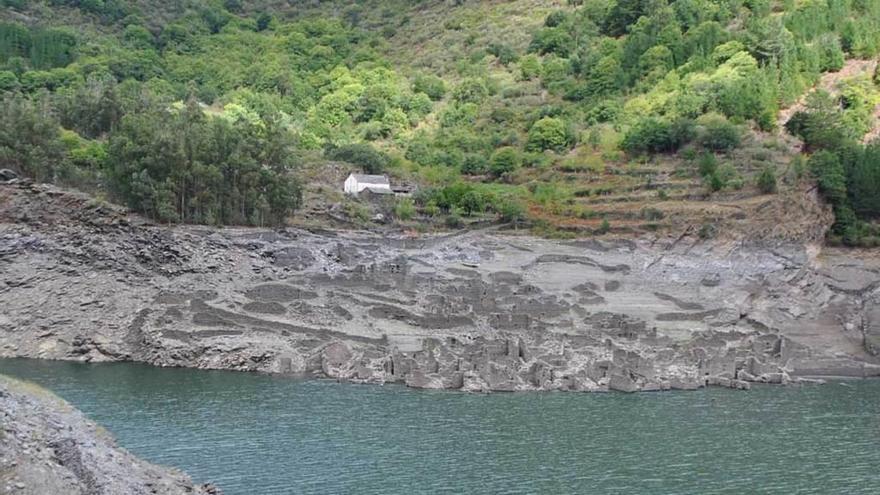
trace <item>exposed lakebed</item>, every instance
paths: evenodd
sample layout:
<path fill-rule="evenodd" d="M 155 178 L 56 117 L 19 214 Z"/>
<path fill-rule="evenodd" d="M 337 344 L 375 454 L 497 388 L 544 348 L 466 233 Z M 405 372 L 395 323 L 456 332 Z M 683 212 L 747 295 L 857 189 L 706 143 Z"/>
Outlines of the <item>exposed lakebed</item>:
<path fill-rule="evenodd" d="M 181 468 L 199 482 L 214 481 L 227 495 L 261 493 L 751 493 L 876 493 L 880 479 L 880 380 L 863 380 L 786 387 L 758 386 L 747 392 L 713 388 L 690 392 L 584 394 L 534 393 L 479 395 L 440 391 L 418 391 L 395 385 L 369 386 L 256 374 L 157 368 L 138 364 L 82 364 L 28 360 L 0 360 L 0 373 L 30 380 L 51 389 L 109 429 L 123 447 L 149 461 Z"/>

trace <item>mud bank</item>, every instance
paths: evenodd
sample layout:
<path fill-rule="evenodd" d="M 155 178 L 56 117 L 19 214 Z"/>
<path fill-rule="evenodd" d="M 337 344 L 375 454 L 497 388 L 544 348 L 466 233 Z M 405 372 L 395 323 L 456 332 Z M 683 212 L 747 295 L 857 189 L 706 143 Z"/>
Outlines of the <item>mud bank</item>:
<path fill-rule="evenodd" d="M 632 240 L 595 240 L 555 241 L 489 231 L 411 238 L 395 234 L 155 226 L 112 206 L 43 185 L 0 184 L 0 356 L 93 361 L 140 361 L 155 365 L 303 374 L 369 383 L 402 382 L 413 387 L 485 391 L 570 390 L 575 391 L 692 389 L 710 385 L 747 388 L 751 382 L 785 383 L 809 376 L 880 376 L 880 260 L 869 253 L 825 251 L 806 241 L 706 242 L 688 236 Z"/>

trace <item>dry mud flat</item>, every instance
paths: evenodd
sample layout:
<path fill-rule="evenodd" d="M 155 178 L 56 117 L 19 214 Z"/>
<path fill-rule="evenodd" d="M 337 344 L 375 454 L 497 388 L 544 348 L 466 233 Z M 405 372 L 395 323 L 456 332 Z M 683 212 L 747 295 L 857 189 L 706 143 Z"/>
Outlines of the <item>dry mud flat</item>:
<path fill-rule="evenodd" d="M 194 485 L 187 476 L 177 471 L 144 462 L 118 447 L 107 432 L 88 420 L 68 403 L 37 386 L 0 376 L 0 494 L 33 495 L 58 494 L 76 494 L 91 495 L 102 494 L 151 495 L 220 494 L 218 490 L 210 485 Z"/>
<path fill-rule="evenodd" d="M 750 382 L 788 383 L 809 376 L 880 376 L 880 262 L 865 252 L 825 252 L 801 243 L 709 244 L 687 239 L 553 241 L 484 231 L 414 239 L 388 234 L 156 226 L 80 195 L 41 186 L 14 183 L 0 188 L 0 355 L 90 361 L 135 360 L 157 365 L 305 374 L 371 383 L 402 382 L 413 387 L 482 391 L 571 390 L 575 391 L 691 389 L 711 385 L 748 388 Z"/>

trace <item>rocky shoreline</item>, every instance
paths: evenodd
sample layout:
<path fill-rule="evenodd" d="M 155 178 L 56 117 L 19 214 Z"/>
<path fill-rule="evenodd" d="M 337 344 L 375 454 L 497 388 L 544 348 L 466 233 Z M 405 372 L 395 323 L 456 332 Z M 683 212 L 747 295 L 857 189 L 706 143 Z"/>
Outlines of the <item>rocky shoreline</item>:
<path fill-rule="evenodd" d="M 0 494 L 30 495 L 61 494 L 99 495 L 103 494 L 154 495 L 200 495 L 221 494 L 213 485 L 196 485 L 184 474 L 171 469 L 150 464 L 119 448 L 109 434 L 99 426 L 88 420 L 68 403 L 36 385 L 0 376 Z"/>
<path fill-rule="evenodd" d="M 880 377 L 880 260 L 871 252 L 822 250 L 812 238 L 749 242 L 742 239 L 706 242 L 694 236 L 630 240 L 548 240 L 488 230 L 417 238 L 391 233 L 155 226 L 114 206 L 49 186 L 11 181 L 0 188 L 0 356 L 89 361 L 139 361 L 155 365 L 300 374 L 369 383 L 400 382 L 412 387 L 488 391 L 565 390 L 577 391 L 694 389 L 710 385 L 746 389 L 751 382 L 784 383 L 817 376 Z"/>

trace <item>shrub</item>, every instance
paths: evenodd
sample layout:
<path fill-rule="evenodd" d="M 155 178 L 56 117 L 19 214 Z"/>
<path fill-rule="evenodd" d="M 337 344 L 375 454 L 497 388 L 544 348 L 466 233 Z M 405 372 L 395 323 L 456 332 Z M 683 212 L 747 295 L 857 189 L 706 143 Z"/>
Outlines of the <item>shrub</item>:
<path fill-rule="evenodd" d="M 491 158 L 490 171 L 494 177 L 501 177 L 514 171 L 521 165 L 521 158 L 519 152 L 515 148 L 509 147 L 503 147 L 495 151 Z"/>
<path fill-rule="evenodd" d="M 739 146 L 741 139 L 741 134 L 738 127 L 721 116 L 710 118 L 704 123 L 699 139 L 699 143 L 706 148 L 715 151 L 729 151 Z"/>
<path fill-rule="evenodd" d="M 483 81 L 473 78 L 469 78 L 462 81 L 456 88 L 453 95 L 453 98 L 460 103 L 480 103 L 488 94 L 488 90 Z"/>
<path fill-rule="evenodd" d="M 506 65 L 518 61 L 518 56 L 515 50 L 507 44 L 501 43 L 491 43 L 488 47 L 487 51 L 498 59 L 501 64 Z"/>
<path fill-rule="evenodd" d="M 630 153 L 641 153 L 645 152 L 662 153 L 670 153 L 674 152 L 693 139 L 695 131 L 693 121 L 686 119 L 682 119 L 672 122 L 667 122 L 650 117 L 641 121 L 628 132 L 621 143 L 621 148 Z"/>
<path fill-rule="evenodd" d="M 764 167 L 760 174 L 758 175 L 756 183 L 760 191 L 764 194 L 771 194 L 777 192 L 777 178 L 775 172 L 770 165 Z"/>
<path fill-rule="evenodd" d="M 413 91 L 417 93 L 424 93 L 431 99 L 435 101 L 442 99 L 446 92 L 446 87 L 445 83 L 441 78 L 431 75 L 420 75 L 415 78 L 412 87 Z"/>
<path fill-rule="evenodd" d="M 558 27 L 553 27 L 549 28 L 544 28 L 535 33 L 529 48 L 533 52 L 537 52 L 541 54 L 554 54 L 560 57 L 568 57 L 574 44 L 574 40 L 566 30 Z"/>
<path fill-rule="evenodd" d="M 485 210 L 487 202 L 487 198 L 477 190 L 471 189 L 462 196 L 460 203 L 460 207 L 465 214 L 465 215 L 470 216 L 476 213 L 481 213 Z"/>
<path fill-rule="evenodd" d="M 560 151 L 568 147 L 572 141 L 570 132 L 565 122 L 558 118 L 552 117 L 546 117 L 536 121 L 529 132 L 527 145 L 527 149 L 533 151 L 542 151 L 550 149 Z"/>
<path fill-rule="evenodd" d="M 556 27 L 564 23 L 567 19 L 568 15 L 565 11 L 561 10 L 556 10 L 548 15 L 545 19 L 544 25 L 547 27 Z"/>
<path fill-rule="evenodd" d="M 506 199 L 496 206 L 496 210 L 499 215 L 501 221 L 517 223 L 525 218 L 525 208 L 521 202 L 511 199 Z"/>
<path fill-rule="evenodd" d="M 325 151 L 325 156 L 332 160 L 342 161 L 360 166 L 366 174 L 379 174 L 383 172 L 389 161 L 388 156 L 384 153 L 377 150 L 370 145 L 365 143 L 355 143 L 329 149 Z"/>
<path fill-rule="evenodd" d="M 662 211 L 656 208 L 650 207 L 646 207 L 641 210 L 640 215 L 644 220 L 654 221 L 664 219 L 665 215 Z"/>
<path fill-rule="evenodd" d="M 531 54 L 519 59 L 520 78 L 523 80 L 530 80 L 539 76 L 541 72 L 541 62 L 539 58 L 533 54 Z"/>
<path fill-rule="evenodd" d="M 405 221 L 409 220 L 413 218 L 415 214 L 415 208 L 413 200 L 409 198 L 402 198 L 396 203 L 394 211 L 395 216 L 400 220 Z"/>
<path fill-rule="evenodd" d="M 480 175 L 486 173 L 489 169 L 489 162 L 486 157 L 480 154 L 469 154 L 465 156 L 463 164 L 461 168 L 461 173 L 468 175 Z"/>
<path fill-rule="evenodd" d="M 464 225 L 460 215 L 457 211 L 453 211 L 445 217 L 444 222 L 447 228 L 460 228 Z"/>
<path fill-rule="evenodd" d="M 611 227 L 609 222 L 607 219 L 603 219 L 599 226 L 596 230 L 596 234 L 602 235 L 607 233 L 609 232 Z"/>
<path fill-rule="evenodd" d="M 714 174 L 717 170 L 718 166 L 718 162 L 717 157 L 713 154 L 708 152 L 701 155 L 699 159 L 698 166 L 698 172 L 701 177 L 705 177 Z"/>
<path fill-rule="evenodd" d="M 19 88 L 19 84 L 18 79 L 15 73 L 11 71 L 0 70 L 0 92 L 11 91 L 17 90 Z"/>
<path fill-rule="evenodd" d="M 709 175 L 703 177 L 706 184 L 710 191 L 715 192 L 719 191 L 726 186 L 726 180 L 717 170 Z"/>

